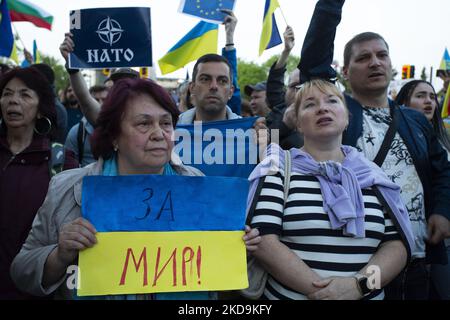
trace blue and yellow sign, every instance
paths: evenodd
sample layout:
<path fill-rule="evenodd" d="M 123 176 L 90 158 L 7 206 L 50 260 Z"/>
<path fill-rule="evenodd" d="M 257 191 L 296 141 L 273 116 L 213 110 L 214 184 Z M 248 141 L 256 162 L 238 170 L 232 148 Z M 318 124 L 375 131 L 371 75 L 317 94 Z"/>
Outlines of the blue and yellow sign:
<path fill-rule="evenodd" d="M 96 236 L 98 242 L 93 248 L 82 251 L 79 256 L 79 288 L 77 292 L 79 296 L 165 292 L 207 291 L 242 289 L 248 286 L 246 267 L 246 251 L 243 239 L 248 181 L 238 178 L 163 176 L 119 176 L 115 177 L 99 176 L 85 177 L 83 181 L 82 202 L 83 216 L 92 223 L 98 232 Z"/>

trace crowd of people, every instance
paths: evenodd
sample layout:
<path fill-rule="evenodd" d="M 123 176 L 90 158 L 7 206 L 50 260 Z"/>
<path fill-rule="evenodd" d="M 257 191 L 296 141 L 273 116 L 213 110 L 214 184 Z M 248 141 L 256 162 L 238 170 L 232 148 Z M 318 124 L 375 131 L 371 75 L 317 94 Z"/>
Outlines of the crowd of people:
<path fill-rule="evenodd" d="M 254 123 L 257 141 L 266 151 L 248 178 L 250 183 L 244 241 L 247 251 L 250 288 L 259 287 L 258 292 L 187 292 L 162 295 L 109 295 L 96 299 L 219 299 L 228 297 L 276 300 L 292 299 L 407 300 L 450 299 L 450 139 L 441 116 L 442 104 L 432 84 L 423 80 L 413 80 L 405 84 L 393 100 L 387 95 L 392 73 L 389 45 L 381 35 L 371 32 L 358 33 L 345 45 L 343 72 L 352 94 L 338 90 L 333 62 L 334 42 L 345 0 L 318 0 L 303 44 L 298 67 L 289 74 L 285 85 L 286 64 L 295 43 L 294 31 L 289 27 L 284 31 L 284 50 L 271 67 L 266 81 L 247 84 L 244 89 L 247 99 L 243 99 L 238 85 L 237 54 L 233 39 L 237 20 L 232 11 L 225 10 L 226 43 L 221 54 L 206 54 L 195 63 L 191 80 L 180 85 L 175 101 L 168 91 L 152 80 L 139 78 L 139 73 L 129 68 L 116 68 L 105 83 L 88 88 L 79 69 L 66 68 L 70 77 L 61 102 L 55 95 L 53 71 L 48 65 L 38 64 L 23 68 L 1 66 L 0 81 L 0 299 L 78 299 L 76 292 L 66 287 L 66 268 L 77 264 L 78 252 L 97 245 L 96 228 L 81 215 L 81 183 L 85 176 L 154 175 L 204 176 L 201 171 L 183 163 L 173 152 L 173 135 L 177 125 L 233 121 L 248 116 L 258 117 Z M 59 51 L 66 61 L 75 44 L 70 33 L 66 34 Z M 252 277 L 257 271 L 266 276 Z"/>

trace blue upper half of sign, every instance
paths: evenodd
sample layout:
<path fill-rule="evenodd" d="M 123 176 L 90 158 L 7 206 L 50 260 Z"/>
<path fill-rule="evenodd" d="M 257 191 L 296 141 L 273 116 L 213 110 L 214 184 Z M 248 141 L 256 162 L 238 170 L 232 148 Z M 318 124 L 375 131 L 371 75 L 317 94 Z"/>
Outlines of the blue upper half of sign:
<path fill-rule="evenodd" d="M 235 0 L 183 0 L 181 6 L 182 4 L 181 12 L 201 18 L 208 21 L 222 23 L 227 15 L 219 10 L 226 9 L 233 10 Z"/>
<path fill-rule="evenodd" d="M 232 231 L 244 229 L 246 204 L 248 189 L 248 180 L 239 178 L 198 177 L 151 175 L 130 175 L 126 176 L 88 176 L 83 179 L 82 200 L 82 216 L 92 223 L 99 232 L 130 231 Z"/>
<path fill-rule="evenodd" d="M 150 8 L 138 7 L 130 7 L 128 8 L 106 8 L 86 9 L 71 11 L 70 16 L 70 30 L 73 35 L 73 40 L 75 44 L 74 50 L 69 56 L 69 68 L 94 68 L 135 67 L 152 66 L 152 50 L 151 33 Z"/>
<path fill-rule="evenodd" d="M 219 121 L 214 121 L 202 123 L 201 129 L 196 125 L 177 125 L 177 129 L 175 133 L 175 141 L 176 145 L 174 150 L 180 157 L 185 164 L 195 167 L 208 176 L 219 176 L 248 178 L 250 174 L 256 166 L 258 161 L 257 145 L 255 143 L 255 135 L 253 127 L 257 117 L 250 117 L 238 119 Z"/>

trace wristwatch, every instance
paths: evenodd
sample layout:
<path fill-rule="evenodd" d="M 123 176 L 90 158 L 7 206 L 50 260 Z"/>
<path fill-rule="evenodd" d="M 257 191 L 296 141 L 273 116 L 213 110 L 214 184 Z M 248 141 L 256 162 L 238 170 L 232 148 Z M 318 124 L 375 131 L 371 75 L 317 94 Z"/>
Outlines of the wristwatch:
<path fill-rule="evenodd" d="M 368 277 L 364 275 L 358 274 L 357 273 L 354 277 L 356 280 L 358 288 L 363 297 L 364 297 L 371 293 L 374 289 L 368 286 Z"/>

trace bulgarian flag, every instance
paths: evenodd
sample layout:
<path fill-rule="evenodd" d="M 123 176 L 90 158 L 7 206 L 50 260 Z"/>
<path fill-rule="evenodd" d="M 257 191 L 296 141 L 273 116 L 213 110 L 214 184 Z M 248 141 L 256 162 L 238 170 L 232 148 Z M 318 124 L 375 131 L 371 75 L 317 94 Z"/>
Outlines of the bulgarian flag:
<path fill-rule="evenodd" d="M 12 22 L 21 21 L 27 21 L 32 23 L 38 27 L 45 28 L 51 30 L 53 20 L 53 16 L 41 8 L 27 0 L 7 0 L 8 7 L 10 12 L 11 20 Z"/>

